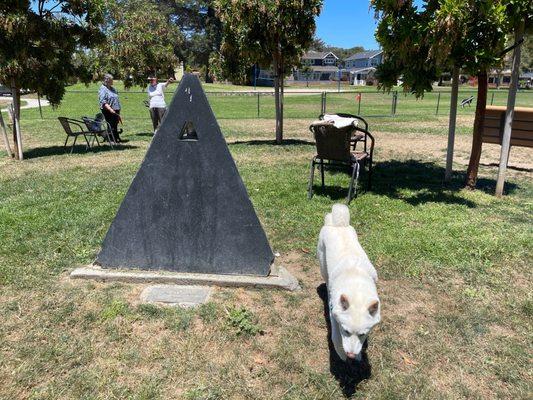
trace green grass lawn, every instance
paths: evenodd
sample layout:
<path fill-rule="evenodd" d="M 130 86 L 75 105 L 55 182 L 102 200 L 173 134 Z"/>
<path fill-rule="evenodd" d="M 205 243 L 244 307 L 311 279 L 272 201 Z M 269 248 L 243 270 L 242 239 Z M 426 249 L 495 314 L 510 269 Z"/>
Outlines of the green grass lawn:
<path fill-rule="evenodd" d="M 325 192 L 318 187 L 311 202 L 305 198 L 309 164 L 315 150 L 307 126 L 320 111 L 320 99 L 310 95 L 287 97 L 286 144 L 273 146 L 274 126 L 266 97 L 261 118 L 248 115 L 255 110 L 247 97 L 209 96 L 254 205 L 280 263 L 299 279 L 303 289 L 298 292 L 217 289 L 210 302 L 195 310 L 168 309 L 139 304 L 138 296 L 143 287 L 138 285 L 69 281 L 68 274 L 74 267 L 91 263 L 151 140 L 148 112 L 142 106 L 143 94 L 136 98 L 123 92 L 125 144 L 121 149 L 86 152 L 80 145 L 72 156 L 62 150 L 64 134 L 55 118 L 59 115 L 79 116 L 95 114 L 95 93 L 68 93 L 59 109 L 45 108 L 45 120 L 38 119 L 38 110 L 23 110 L 22 125 L 27 160 L 21 163 L 0 157 L 0 399 L 335 399 L 349 397 L 365 399 L 441 399 L 529 398 L 532 391 L 532 334 L 533 298 L 530 291 L 533 253 L 531 149 L 512 149 L 506 196 L 502 200 L 492 196 L 499 146 L 484 146 L 478 191 L 461 189 L 469 153 L 473 109 L 459 111 L 454 181 L 446 187 L 442 183 L 448 117 L 421 108 L 418 102 L 399 99 L 406 112 L 395 117 L 368 117 L 376 142 L 374 187 L 351 202 L 352 223 L 380 275 L 379 290 L 382 302 L 382 321 L 370 337 L 367 362 L 358 367 L 347 367 L 338 362 L 328 346 L 323 298 L 324 292 L 314 252 L 323 217 L 335 202 L 344 200 L 349 177 L 341 173 L 327 174 Z M 328 95 L 328 110 L 353 111 L 352 95 Z M 375 105 L 367 115 L 381 115 L 377 93 Z"/>
<path fill-rule="evenodd" d="M 207 96 L 218 119 L 254 119 L 261 118 L 272 119 L 275 115 L 274 96 L 265 92 L 246 94 L 235 92 L 222 92 L 210 89 L 210 85 L 205 85 L 209 91 Z M 341 111 L 366 116 L 391 116 L 392 94 L 377 92 L 375 88 L 371 91 L 363 92 L 360 106 L 356 99 L 357 93 L 327 93 L 326 102 L 326 112 Z M 83 115 L 93 116 L 99 112 L 97 98 L 98 85 L 92 85 L 86 88 L 80 84 L 68 89 L 62 104 L 56 110 L 49 107 L 43 108 L 43 118 L 48 119 L 56 119 L 58 115 L 78 118 Z M 436 114 L 444 116 L 449 113 L 450 94 L 433 92 L 418 100 L 412 95 L 399 94 L 396 109 L 396 117 L 411 120 L 418 118 L 427 118 Z M 321 92 L 300 94 L 286 94 L 285 100 L 284 118 L 315 118 L 321 113 Z M 147 98 L 145 93 L 137 89 L 128 91 L 120 89 L 120 84 L 118 84 L 122 108 L 123 119 L 144 120 L 148 115 L 148 110 L 142 102 Z M 533 92 L 520 92 L 517 97 L 517 106 L 533 106 Z M 494 98 L 490 95 L 494 105 L 505 105 L 507 100 L 506 91 L 494 91 Z M 22 110 L 22 119 L 40 119 L 38 109 Z M 458 108 L 458 116 L 473 116 L 475 105 Z M 171 99 L 175 85 L 167 90 L 167 99 Z M 473 92 L 464 92 L 461 97 L 467 97 Z"/>

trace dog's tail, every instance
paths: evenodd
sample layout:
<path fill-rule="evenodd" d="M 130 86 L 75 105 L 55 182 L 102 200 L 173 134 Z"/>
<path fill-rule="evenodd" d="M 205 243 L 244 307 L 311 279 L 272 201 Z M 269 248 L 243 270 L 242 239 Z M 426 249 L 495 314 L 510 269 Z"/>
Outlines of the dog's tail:
<path fill-rule="evenodd" d="M 345 227 L 349 227 L 350 217 L 349 208 L 343 204 L 335 204 L 332 208 L 332 212 L 327 214 L 325 218 L 325 226 Z"/>

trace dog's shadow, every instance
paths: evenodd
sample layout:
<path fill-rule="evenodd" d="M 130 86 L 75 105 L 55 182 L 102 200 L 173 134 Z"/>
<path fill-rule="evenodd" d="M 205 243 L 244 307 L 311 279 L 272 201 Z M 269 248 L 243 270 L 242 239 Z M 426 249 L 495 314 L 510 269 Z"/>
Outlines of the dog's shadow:
<path fill-rule="evenodd" d="M 317 287 L 317 293 L 323 302 L 324 310 L 324 316 L 328 331 L 327 335 L 330 363 L 330 371 L 338 382 L 345 396 L 350 397 L 355 393 L 359 383 L 364 380 L 370 378 L 371 374 L 371 366 L 368 360 L 366 350 L 367 346 L 367 342 L 364 344 L 361 361 L 349 360 L 346 362 L 342 361 L 336 352 L 331 337 L 331 327 L 329 313 L 328 296 L 327 285 L 324 283 Z"/>

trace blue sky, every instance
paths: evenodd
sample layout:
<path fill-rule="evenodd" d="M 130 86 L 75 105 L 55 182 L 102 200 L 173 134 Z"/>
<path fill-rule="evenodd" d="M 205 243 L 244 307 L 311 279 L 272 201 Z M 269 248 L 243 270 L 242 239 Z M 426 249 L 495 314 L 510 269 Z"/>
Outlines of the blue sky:
<path fill-rule="evenodd" d="M 317 20 L 317 28 L 316 35 L 330 45 L 347 48 L 359 45 L 367 49 L 378 49 L 379 47 L 374 37 L 374 33 L 376 26 L 376 22 L 374 18 L 374 12 L 370 7 L 370 2 L 367 0 L 325 0 L 321 14 Z M 423 0 L 415 0 L 415 4 L 422 4 Z"/>

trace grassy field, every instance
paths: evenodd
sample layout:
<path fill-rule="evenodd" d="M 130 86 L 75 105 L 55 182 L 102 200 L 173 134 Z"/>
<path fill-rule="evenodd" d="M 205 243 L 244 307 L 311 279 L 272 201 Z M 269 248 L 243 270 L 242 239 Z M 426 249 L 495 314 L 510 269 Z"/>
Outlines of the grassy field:
<path fill-rule="evenodd" d="M 275 115 L 274 98 L 270 88 L 259 88 L 256 92 L 251 87 L 217 84 L 204 84 L 213 109 L 218 119 L 256 119 L 261 118 L 272 119 Z M 365 116 L 391 116 L 392 93 L 378 92 L 375 87 L 352 88 L 350 92 L 326 93 L 326 110 L 332 112 L 340 110 Z M 450 92 L 437 90 L 427 93 L 423 98 L 417 99 L 413 96 L 399 93 L 396 108 L 396 117 L 411 120 L 416 117 L 426 117 L 430 115 L 448 115 L 450 105 Z M 93 115 L 99 112 L 97 100 L 98 84 L 87 86 L 79 84 L 68 88 L 62 105 L 57 110 L 43 108 L 44 119 L 56 119 L 59 114 L 78 118 L 82 115 Z M 285 118 L 316 118 L 321 112 L 321 95 L 320 89 L 304 93 L 288 93 L 285 97 Z M 148 111 L 142 102 L 148 97 L 140 88 L 124 89 L 120 81 L 116 85 L 119 91 L 122 105 L 122 114 L 125 119 L 147 119 Z M 496 105 L 507 105 L 507 90 L 491 90 L 487 101 Z M 517 96 L 517 106 L 533 106 L 533 91 L 520 91 Z M 475 108 L 475 100 L 472 106 L 459 107 L 458 115 L 471 116 Z M 459 98 L 461 100 L 477 93 L 472 88 L 462 86 Z M 27 110 L 22 117 L 28 119 L 41 119 L 37 110 Z M 177 85 L 173 83 L 167 90 L 167 98 L 170 99 Z M 360 106 L 356 99 L 357 93 L 361 93 Z"/>
<path fill-rule="evenodd" d="M 117 151 L 105 148 L 86 153 L 81 145 L 72 156 L 63 153 L 64 134 L 55 118 L 59 115 L 95 114 L 93 93 L 69 93 L 60 109 L 45 108 L 45 120 L 38 119 L 38 110 L 23 110 L 22 125 L 27 160 L 22 163 L 0 159 L 0 399 L 338 399 L 348 397 L 359 399 L 446 399 L 531 398 L 533 298 L 531 292 L 533 237 L 531 218 L 533 210 L 532 158 L 530 149 L 512 148 L 506 198 L 493 197 L 499 146 L 484 146 L 478 191 L 461 189 L 469 153 L 473 109 L 460 110 L 454 181 L 448 186 L 442 184 L 448 118 L 420 108 L 420 103 L 405 101 L 406 112 L 395 117 L 368 117 L 376 140 L 374 187 L 351 202 L 352 224 L 380 275 L 379 290 L 382 302 L 382 322 L 371 336 L 364 363 L 344 366 L 328 343 L 324 301 L 325 295 L 314 252 L 323 217 L 335 201 L 343 201 L 349 178 L 343 174 L 326 174 L 327 191 L 317 190 L 311 202 L 305 198 L 309 164 L 315 150 L 307 127 L 321 107 L 311 96 L 287 97 L 288 106 L 285 145 L 273 146 L 274 124 L 265 105 L 265 119 L 249 117 L 247 97 L 210 97 L 239 170 L 280 263 L 299 279 L 303 289 L 298 292 L 217 289 L 210 302 L 195 310 L 168 309 L 139 304 L 140 285 L 73 282 L 67 278 L 73 267 L 93 262 L 105 233 L 151 141 L 149 114 L 139 99 L 123 94 L 126 144 Z M 340 94 L 337 101 L 331 96 L 330 111 L 353 111 L 351 101 Z M 375 106 L 367 115 L 382 114 Z"/>

